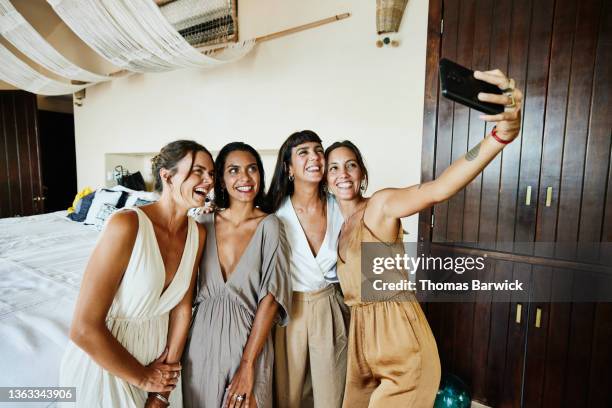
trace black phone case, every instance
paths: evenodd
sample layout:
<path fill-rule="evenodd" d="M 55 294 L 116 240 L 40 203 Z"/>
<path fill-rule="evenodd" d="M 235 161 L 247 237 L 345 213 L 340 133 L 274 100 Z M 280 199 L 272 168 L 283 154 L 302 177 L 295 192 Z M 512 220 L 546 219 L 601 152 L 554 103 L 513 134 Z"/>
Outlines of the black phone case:
<path fill-rule="evenodd" d="M 481 92 L 495 94 L 503 94 L 502 90 L 496 86 L 474 78 L 473 71 L 454 62 L 447 59 L 442 59 L 439 63 L 440 78 L 442 94 L 447 98 L 481 112 L 488 114 L 497 114 L 504 111 L 504 106 L 502 105 L 485 102 L 478 100 L 477 95 Z"/>

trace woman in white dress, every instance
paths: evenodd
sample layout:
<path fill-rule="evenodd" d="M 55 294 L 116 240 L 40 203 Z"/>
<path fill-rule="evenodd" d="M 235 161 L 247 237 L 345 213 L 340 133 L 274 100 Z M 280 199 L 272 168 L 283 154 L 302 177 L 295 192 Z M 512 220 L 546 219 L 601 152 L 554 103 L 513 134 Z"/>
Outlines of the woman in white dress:
<path fill-rule="evenodd" d="M 187 213 L 190 208 L 203 206 L 206 195 L 213 185 L 214 164 L 211 155 L 203 146 L 191 141 L 175 141 L 165 146 L 152 161 L 157 190 L 161 192 L 161 199 L 155 203 L 115 214 L 108 222 L 92 254 L 84 274 L 70 332 L 70 341 L 62 361 L 60 371 L 60 385 L 76 387 L 76 407 L 162 407 L 172 403 L 173 408 L 182 406 L 180 379 L 180 361 L 191 321 L 195 282 L 206 233 Z"/>

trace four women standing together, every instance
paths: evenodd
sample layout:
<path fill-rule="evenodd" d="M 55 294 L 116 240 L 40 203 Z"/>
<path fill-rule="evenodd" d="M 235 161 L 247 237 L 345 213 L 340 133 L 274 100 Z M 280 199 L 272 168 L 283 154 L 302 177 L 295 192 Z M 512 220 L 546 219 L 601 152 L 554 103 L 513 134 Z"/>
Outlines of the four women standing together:
<path fill-rule="evenodd" d="M 179 141 L 168 144 L 154 160 L 153 168 L 161 198 L 157 203 L 114 214 L 103 232 L 85 272 L 71 330 L 71 342 L 62 361 L 60 385 L 77 387 L 77 406 L 94 407 L 186 406 L 191 407 L 371 407 L 396 406 L 421 408 L 433 405 L 440 377 L 440 366 L 435 341 L 422 311 L 412 292 L 400 292 L 374 302 L 361 298 L 361 242 L 387 242 L 391 251 L 401 250 L 401 219 L 445 200 L 467 185 L 519 132 L 522 95 L 500 71 L 490 71 L 474 75 L 505 90 L 506 95 L 481 94 L 481 100 L 508 106 L 503 114 L 481 117 L 497 124 L 493 132 L 434 181 L 410 187 L 377 191 L 369 198 L 362 197 L 367 185 L 367 170 L 358 148 L 349 141 L 335 143 L 324 152 L 320 139 L 312 130 L 293 133 L 280 148 L 271 187 L 266 198 L 263 166 L 258 153 L 245 143 L 230 143 L 221 150 L 214 164 L 208 151 L 196 142 Z M 214 183 L 216 211 L 199 217 L 197 223 L 187 216 L 187 209 L 201 206 Z"/>

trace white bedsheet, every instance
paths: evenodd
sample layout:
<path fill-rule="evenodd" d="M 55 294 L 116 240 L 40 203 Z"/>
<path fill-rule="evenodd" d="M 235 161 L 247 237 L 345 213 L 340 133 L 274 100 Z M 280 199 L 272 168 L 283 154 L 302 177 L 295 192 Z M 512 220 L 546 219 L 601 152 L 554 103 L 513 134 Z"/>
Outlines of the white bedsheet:
<path fill-rule="evenodd" d="M 20 218 L 0 219 L 0 386 L 57 386 L 59 363 L 68 340 L 68 331 L 82 275 L 90 254 L 100 233 L 91 227 L 65 219 L 66 211 L 54 213 Z M 49 403 L 30 403 L 17 404 L 26 407 L 47 407 Z M 9 403 L 0 403 L 0 407 L 16 406 Z"/>

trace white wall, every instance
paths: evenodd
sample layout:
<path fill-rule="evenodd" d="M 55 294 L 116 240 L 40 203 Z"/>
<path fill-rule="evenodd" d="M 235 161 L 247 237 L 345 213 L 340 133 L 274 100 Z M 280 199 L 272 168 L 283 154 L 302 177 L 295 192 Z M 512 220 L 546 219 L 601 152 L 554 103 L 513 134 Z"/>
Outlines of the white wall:
<path fill-rule="evenodd" d="M 195 139 L 215 151 L 229 141 L 243 140 L 260 149 L 277 149 L 287 136 L 296 130 L 309 128 L 316 131 L 327 144 L 340 139 L 349 138 L 362 149 L 371 174 L 370 192 L 380 187 L 409 185 L 419 182 L 428 0 L 409 0 L 399 35 L 400 47 L 376 48 L 375 0 L 241 0 L 239 8 L 239 26 L 241 39 L 251 38 L 349 11 L 353 15 L 348 19 L 258 45 L 250 55 L 236 63 L 208 70 L 186 70 L 163 74 L 136 75 L 89 88 L 82 107 L 75 108 L 77 163 L 79 188 L 86 186 L 97 187 L 105 184 L 105 153 L 155 152 L 164 144 L 178 138 Z M 416 240 L 416 217 L 404 225 Z"/>

